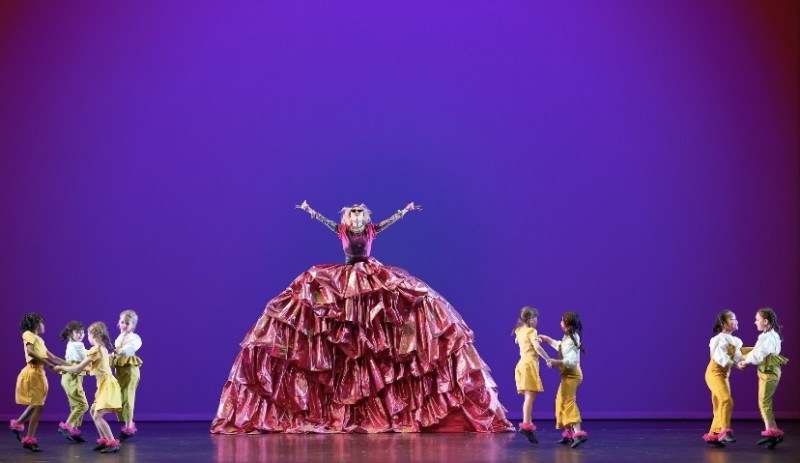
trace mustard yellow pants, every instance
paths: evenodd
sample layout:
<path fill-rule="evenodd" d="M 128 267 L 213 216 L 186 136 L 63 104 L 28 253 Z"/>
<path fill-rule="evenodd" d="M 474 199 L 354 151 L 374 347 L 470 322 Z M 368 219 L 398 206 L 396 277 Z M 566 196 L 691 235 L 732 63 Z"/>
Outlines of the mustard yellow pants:
<path fill-rule="evenodd" d="M 715 361 L 711 360 L 707 368 L 705 375 L 706 383 L 711 392 L 712 405 L 713 409 L 713 418 L 710 430 L 711 433 L 719 433 L 724 428 L 730 428 L 734 402 L 731 394 L 729 381 L 730 367 L 724 368 L 720 366 Z"/>
<path fill-rule="evenodd" d="M 133 421 L 136 394 L 136 390 L 140 380 L 140 366 L 135 366 L 128 365 L 116 367 L 116 377 L 121 389 L 122 407 L 116 414 L 118 420 L 127 424 Z"/>
<path fill-rule="evenodd" d="M 576 401 L 577 389 L 582 381 L 582 372 L 579 366 L 573 369 L 561 368 L 561 379 L 557 393 L 555 402 L 556 422 L 556 429 L 563 429 L 582 421 L 579 409 Z"/>
<path fill-rule="evenodd" d="M 774 366 L 765 371 L 758 370 L 757 374 L 759 379 L 758 396 L 759 407 L 763 421 L 774 421 L 773 398 L 781 377 L 781 370 L 780 366 Z"/>
<path fill-rule="evenodd" d="M 89 407 L 83 386 L 83 376 L 79 374 L 67 373 L 63 373 L 61 379 L 61 384 L 66 393 L 70 407 L 70 413 L 67 419 L 66 423 L 76 428 L 82 425 L 84 414 L 88 411 Z"/>

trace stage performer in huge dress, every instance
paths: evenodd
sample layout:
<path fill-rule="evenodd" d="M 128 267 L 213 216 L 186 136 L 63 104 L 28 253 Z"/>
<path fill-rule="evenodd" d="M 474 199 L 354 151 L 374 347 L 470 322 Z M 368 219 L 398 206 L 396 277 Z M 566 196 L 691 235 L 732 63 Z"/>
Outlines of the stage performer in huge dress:
<path fill-rule="evenodd" d="M 246 335 L 223 390 L 211 432 L 227 434 L 281 432 L 285 433 L 465 431 L 490 432 L 515 431 L 498 400 L 496 383 L 473 345 L 473 333 L 455 309 L 433 289 L 401 268 L 383 265 L 370 255 L 373 239 L 408 212 L 421 209 L 413 202 L 377 225 L 371 223 L 369 210 L 363 203 L 343 208 L 340 225 L 316 212 L 305 201 L 297 206 L 331 229 L 341 240 L 347 263 L 314 266 L 296 278 L 288 288 L 268 303 L 261 317 Z"/>

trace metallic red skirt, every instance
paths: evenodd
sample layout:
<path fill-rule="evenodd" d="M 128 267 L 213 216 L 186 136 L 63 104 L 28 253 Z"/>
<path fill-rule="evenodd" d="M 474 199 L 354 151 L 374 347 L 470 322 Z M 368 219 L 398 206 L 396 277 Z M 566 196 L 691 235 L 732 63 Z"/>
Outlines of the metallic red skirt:
<path fill-rule="evenodd" d="M 496 384 L 473 345 L 473 334 L 456 310 L 442 297 L 423 282 L 397 267 L 385 266 L 373 258 L 359 267 L 336 264 L 315 266 L 302 274 L 284 291 L 268 303 L 263 314 L 245 337 L 222 392 L 219 407 L 210 432 L 229 434 L 279 432 L 289 433 L 463 431 L 497 432 L 514 430 L 498 400 Z"/>

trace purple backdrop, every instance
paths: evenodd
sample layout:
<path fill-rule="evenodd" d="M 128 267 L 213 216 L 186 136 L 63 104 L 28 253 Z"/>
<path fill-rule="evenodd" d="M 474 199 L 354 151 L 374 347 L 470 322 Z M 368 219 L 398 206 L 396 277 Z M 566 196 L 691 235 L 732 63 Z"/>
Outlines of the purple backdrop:
<path fill-rule="evenodd" d="M 585 418 L 710 418 L 709 393 L 703 379 L 714 314 L 732 307 L 742 321 L 738 335 L 751 346 L 758 334 L 751 322 L 758 306 L 774 306 L 785 327 L 784 354 L 791 358 L 777 395 L 778 416 L 798 418 L 798 314 L 800 292 L 798 124 L 798 5 L 792 1 L 550 2 L 402 2 L 318 2 L 74 2 L 66 3 L 15 1 L 0 4 L 0 235 L 3 355 L 0 359 L 0 417 L 18 416 L 12 389 L 23 361 L 17 326 L 22 313 L 36 309 L 47 318 L 47 347 L 63 356 L 58 333 L 70 319 L 115 323 L 121 309 L 132 307 L 139 311 L 144 363 L 137 405 L 137 419 L 211 419 L 240 341 L 270 300 L 310 265 L 343 260 L 336 236 L 292 206 L 304 200 L 333 219 L 341 206 L 365 201 L 380 220 L 412 200 L 425 206 L 380 235 L 372 251 L 381 262 L 406 268 L 448 298 L 475 331 L 477 348 L 492 370 L 511 418 L 522 416 L 512 374 L 519 354 L 510 333 L 521 305 L 540 308 L 540 332 L 558 337 L 560 313 L 573 308 L 583 315 L 587 350 L 579 402 Z M 737 418 L 757 417 L 755 372 L 732 373 Z M 542 366 L 546 391 L 537 399 L 533 417 L 551 418 L 558 375 Z M 53 374 L 44 417 L 63 420 L 68 404 Z"/>

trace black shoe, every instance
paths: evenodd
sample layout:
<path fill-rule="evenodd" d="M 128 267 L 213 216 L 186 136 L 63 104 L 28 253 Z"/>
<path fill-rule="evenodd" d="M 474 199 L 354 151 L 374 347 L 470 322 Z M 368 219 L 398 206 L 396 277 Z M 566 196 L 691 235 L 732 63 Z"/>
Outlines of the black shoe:
<path fill-rule="evenodd" d="M 15 429 L 11 429 L 12 433 L 14 433 L 16 437 L 17 440 L 21 442 L 21 435 L 20 431 L 19 431 Z"/>
<path fill-rule="evenodd" d="M 95 451 L 101 451 L 108 446 L 104 445 L 106 444 L 98 444 L 97 446 L 92 449 Z"/>
<path fill-rule="evenodd" d="M 77 435 L 71 435 L 71 438 L 76 442 L 82 443 L 87 441 L 79 434 L 75 434 Z"/>
<path fill-rule="evenodd" d="M 74 439 L 71 435 L 66 429 L 60 428 L 58 429 L 58 433 L 65 437 L 66 439 L 70 441 L 74 441 Z"/>
<path fill-rule="evenodd" d="M 783 436 L 773 436 L 768 438 L 768 442 L 767 443 L 766 448 L 770 449 L 774 449 L 779 443 L 783 442 Z"/>
<path fill-rule="evenodd" d="M 539 443 L 538 439 L 536 436 L 534 431 L 524 429 L 520 429 L 519 433 L 526 437 L 529 442 L 532 443 Z"/>
<path fill-rule="evenodd" d="M 119 444 L 114 446 L 107 446 L 100 450 L 98 451 L 101 453 L 115 453 L 119 452 L 120 448 Z"/>
<path fill-rule="evenodd" d="M 127 433 L 121 432 L 123 433 L 120 433 L 119 439 L 122 443 L 123 442 L 133 437 L 134 435 L 134 433 Z"/>
<path fill-rule="evenodd" d="M 724 442 L 717 440 L 709 440 L 705 442 L 711 446 L 718 447 L 725 447 L 726 444 Z"/>
<path fill-rule="evenodd" d="M 586 436 L 578 436 L 580 437 L 576 437 L 570 446 L 572 449 L 576 448 L 580 445 L 588 440 Z"/>
<path fill-rule="evenodd" d="M 760 446 L 768 443 L 769 441 L 770 443 L 770 437 L 764 437 L 758 441 L 757 442 L 756 444 Z"/>
<path fill-rule="evenodd" d="M 41 452 L 41 448 L 35 443 L 29 444 L 25 443 L 27 444 L 23 444 L 23 448 L 30 450 L 33 452 Z"/>
<path fill-rule="evenodd" d="M 723 442 L 727 444 L 728 443 L 732 443 L 736 442 L 736 440 L 732 434 L 733 433 L 727 432 L 721 440 Z"/>
<path fill-rule="evenodd" d="M 573 439 L 568 437 L 562 437 L 557 443 L 564 445 L 567 445 L 572 443 L 573 441 Z"/>

